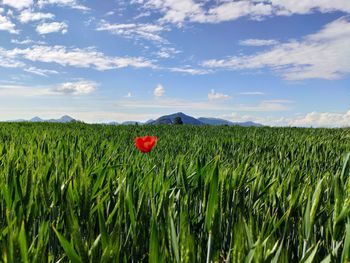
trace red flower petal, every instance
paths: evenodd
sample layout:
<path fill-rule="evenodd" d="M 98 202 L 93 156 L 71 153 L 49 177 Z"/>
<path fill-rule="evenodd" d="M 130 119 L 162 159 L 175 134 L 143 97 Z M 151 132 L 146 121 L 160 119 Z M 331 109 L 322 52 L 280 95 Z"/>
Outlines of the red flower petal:
<path fill-rule="evenodd" d="M 146 153 L 150 152 L 155 145 L 157 141 L 157 137 L 155 136 L 145 136 L 143 137 L 136 137 L 135 140 L 135 145 L 142 153 Z"/>

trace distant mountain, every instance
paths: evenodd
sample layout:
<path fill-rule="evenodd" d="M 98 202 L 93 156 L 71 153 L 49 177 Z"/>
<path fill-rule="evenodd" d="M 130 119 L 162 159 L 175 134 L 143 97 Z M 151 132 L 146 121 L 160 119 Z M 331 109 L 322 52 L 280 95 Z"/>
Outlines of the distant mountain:
<path fill-rule="evenodd" d="M 212 125 L 216 126 L 223 125 L 230 125 L 228 126 L 234 125 L 234 123 L 230 121 L 218 118 L 211 118 L 202 117 L 198 118 L 198 120 L 207 125 Z"/>
<path fill-rule="evenodd" d="M 172 114 L 162 116 L 155 120 L 152 119 L 145 122 L 145 123 L 134 121 L 127 121 L 120 123 L 113 121 L 104 124 L 111 125 L 145 125 L 170 124 L 168 125 L 174 124 L 175 118 L 180 117 L 183 123 L 183 124 L 194 125 L 209 125 L 216 126 L 225 125 L 232 126 L 236 125 L 244 127 L 262 127 L 263 125 L 251 121 L 245 122 L 234 122 L 223 119 L 217 118 L 202 117 L 198 118 L 198 119 L 180 112 Z M 50 119 L 46 120 L 39 117 L 35 117 L 29 120 L 20 119 L 9 121 L 12 122 L 44 122 L 59 123 L 63 123 L 76 122 L 77 120 L 67 115 L 65 115 L 58 119 Z"/>
<path fill-rule="evenodd" d="M 181 112 L 180 112 L 169 115 L 166 115 L 159 118 L 154 121 L 150 121 L 149 124 L 153 125 L 158 124 L 174 124 L 174 121 L 176 117 L 180 117 L 183 123 L 183 124 L 198 125 L 203 125 L 204 123 L 193 117 L 187 115 Z"/>
<path fill-rule="evenodd" d="M 48 122 L 52 122 L 63 123 L 67 123 L 76 121 L 75 119 L 67 115 L 62 116 L 61 118 L 57 119 L 50 119 L 46 121 Z"/>
<path fill-rule="evenodd" d="M 126 121 L 120 124 L 123 125 L 142 125 L 142 123 L 141 122 L 133 121 Z"/>
<path fill-rule="evenodd" d="M 226 120 L 218 118 L 209 118 L 201 117 L 197 119 L 207 125 L 212 125 L 216 126 L 225 125 L 232 126 L 236 125 L 244 127 L 261 127 L 264 125 L 261 125 L 261 124 L 249 121 L 247 122 L 233 122 Z"/>
<path fill-rule="evenodd" d="M 60 123 L 66 123 L 73 122 L 77 121 L 75 119 L 67 115 L 65 115 L 58 119 L 50 119 L 46 120 L 41 118 L 37 116 L 28 120 L 21 119 L 17 120 L 13 120 L 9 122 L 37 122 L 35 123 L 42 122 Z"/>
<path fill-rule="evenodd" d="M 147 121 L 146 120 L 145 124 L 149 124 L 155 121 L 156 120 L 151 119 Z"/>
<path fill-rule="evenodd" d="M 244 127 L 262 127 L 265 126 L 259 123 L 257 123 L 250 121 L 246 122 L 233 122 L 233 125 L 236 125 Z"/>
<path fill-rule="evenodd" d="M 30 118 L 29 122 L 43 122 L 44 120 L 39 117 L 35 117 L 31 119 Z"/>
<path fill-rule="evenodd" d="M 106 123 L 108 125 L 119 125 L 119 123 L 114 121 Z"/>

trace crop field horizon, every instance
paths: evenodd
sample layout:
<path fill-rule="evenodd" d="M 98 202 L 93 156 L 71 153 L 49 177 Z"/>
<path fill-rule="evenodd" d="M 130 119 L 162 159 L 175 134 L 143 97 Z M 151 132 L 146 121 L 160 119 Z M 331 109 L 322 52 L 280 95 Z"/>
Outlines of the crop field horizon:
<path fill-rule="evenodd" d="M 118 126 L 105 125 L 38 123 L 0 123 L 0 262 L 228 262 L 350 262 L 350 129 L 335 129 L 244 127 L 170 125 Z M 142 153 L 133 144 L 136 137 L 146 135 L 157 136 L 157 143 L 149 153 Z"/>

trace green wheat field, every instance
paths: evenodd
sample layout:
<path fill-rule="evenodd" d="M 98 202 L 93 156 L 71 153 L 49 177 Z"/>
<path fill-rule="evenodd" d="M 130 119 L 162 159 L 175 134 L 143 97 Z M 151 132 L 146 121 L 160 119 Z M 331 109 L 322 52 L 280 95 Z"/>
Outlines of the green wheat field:
<path fill-rule="evenodd" d="M 118 126 L 75 124 L 63 124 L 1 123 L 0 131 L 0 262 L 230 262 L 350 262 L 350 129 L 257 128 L 227 127 L 158 126 Z M 134 137 L 152 135 L 159 137 L 157 144 L 149 154 L 143 154 L 134 147 Z"/>

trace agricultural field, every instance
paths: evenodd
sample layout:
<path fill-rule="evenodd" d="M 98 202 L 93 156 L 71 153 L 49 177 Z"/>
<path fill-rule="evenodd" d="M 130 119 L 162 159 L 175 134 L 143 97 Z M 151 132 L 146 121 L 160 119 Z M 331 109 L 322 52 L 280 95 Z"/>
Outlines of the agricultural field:
<path fill-rule="evenodd" d="M 0 128 L 0 262 L 229 262 L 350 262 L 350 129 L 257 128 L 227 127 L 161 126 L 118 126 L 75 124 L 65 124 L 1 123 Z M 141 153 L 134 145 L 135 136 L 153 135 L 159 137 L 156 146 L 148 153 Z"/>

